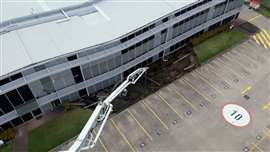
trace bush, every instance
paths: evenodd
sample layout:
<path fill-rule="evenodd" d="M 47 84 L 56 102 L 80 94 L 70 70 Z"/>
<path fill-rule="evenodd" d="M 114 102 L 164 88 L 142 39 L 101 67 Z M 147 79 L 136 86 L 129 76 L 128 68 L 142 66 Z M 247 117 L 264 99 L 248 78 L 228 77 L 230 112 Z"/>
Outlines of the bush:
<path fill-rule="evenodd" d="M 16 134 L 16 130 L 14 129 L 8 128 L 10 129 L 5 130 L 4 132 L 0 133 L 0 139 L 1 139 L 6 142 L 11 140 L 15 138 Z"/>
<path fill-rule="evenodd" d="M 73 108 L 72 107 L 71 103 L 67 102 L 66 101 L 63 105 L 65 111 L 69 111 Z"/>

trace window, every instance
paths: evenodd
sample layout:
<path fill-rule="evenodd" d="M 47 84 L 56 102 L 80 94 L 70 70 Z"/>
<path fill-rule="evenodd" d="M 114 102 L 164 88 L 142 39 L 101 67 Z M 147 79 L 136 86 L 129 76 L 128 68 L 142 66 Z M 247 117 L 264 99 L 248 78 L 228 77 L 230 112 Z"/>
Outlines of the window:
<path fill-rule="evenodd" d="M 148 31 L 149 30 L 148 27 L 147 27 L 143 29 L 143 33 Z"/>
<path fill-rule="evenodd" d="M 140 42 L 136 44 L 136 47 L 139 47 L 143 44 Z"/>
<path fill-rule="evenodd" d="M 150 38 L 149 36 L 149 40 L 153 40 L 155 37 L 153 34 Z"/>
<path fill-rule="evenodd" d="M 128 40 L 130 40 L 134 38 L 135 36 L 135 34 L 132 34 L 128 36 Z"/>
<path fill-rule="evenodd" d="M 192 8 L 193 7 L 189 7 L 188 6 L 187 11 L 190 11 Z"/>
<path fill-rule="evenodd" d="M 182 13 L 178 12 L 176 13 L 175 14 L 176 17 L 180 15 Z"/>
<path fill-rule="evenodd" d="M 34 70 L 37 72 L 45 69 L 46 68 L 45 65 L 39 65 L 35 67 L 34 66 Z"/>
<path fill-rule="evenodd" d="M 17 74 L 11 76 L 10 79 L 13 81 L 18 79 L 22 77 L 23 77 L 21 73 L 17 73 Z"/>
<path fill-rule="evenodd" d="M 22 99 L 18 93 L 17 90 L 14 90 L 9 92 L 8 91 L 7 96 L 13 105 L 16 107 L 24 103 Z"/>
<path fill-rule="evenodd" d="M 173 52 L 174 50 L 174 46 L 171 46 L 170 48 L 170 52 Z"/>
<path fill-rule="evenodd" d="M 145 39 L 141 42 L 144 44 L 148 42 L 148 39 Z"/>
<path fill-rule="evenodd" d="M 68 61 L 76 60 L 77 59 L 77 55 L 76 54 L 68 57 L 67 56 Z"/>
<path fill-rule="evenodd" d="M 164 51 L 163 51 L 159 53 L 159 58 L 162 58 L 164 53 Z"/>
<path fill-rule="evenodd" d="M 0 107 L 4 113 L 6 113 L 10 112 L 14 110 L 11 104 L 5 96 L 6 95 L 0 95 Z"/>
<path fill-rule="evenodd" d="M 167 17 L 163 19 L 162 20 L 163 24 L 164 23 L 168 21 L 168 17 Z"/>
<path fill-rule="evenodd" d="M 121 54 L 124 54 L 128 52 L 128 49 L 125 49 L 121 51 Z"/>
<path fill-rule="evenodd" d="M 18 126 L 23 123 L 22 119 L 19 117 L 16 118 L 12 120 L 11 121 L 14 126 Z"/>
<path fill-rule="evenodd" d="M 23 114 L 22 118 L 25 122 L 31 120 L 33 117 L 31 113 L 28 113 L 24 115 Z"/>
<path fill-rule="evenodd" d="M 149 64 L 153 62 L 153 57 L 152 57 L 147 60 L 147 64 Z"/>
<path fill-rule="evenodd" d="M 0 107 L 0 116 L 4 115 L 4 113 Z"/>
<path fill-rule="evenodd" d="M 79 90 L 79 93 L 80 97 L 84 97 L 87 96 L 87 92 L 86 89 L 81 89 L 83 90 Z"/>
<path fill-rule="evenodd" d="M 40 108 L 37 109 L 32 111 L 33 115 L 36 116 L 40 115 L 42 112 Z"/>
<path fill-rule="evenodd" d="M 151 24 L 149 27 L 149 29 L 153 29 L 155 26 L 155 24 Z"/>
<path fill-rule="evenodd" d="M 133 45 L 127 49 L 131 50 L 135 49 L 135 47 L 137 46 Z"/>
<path fill-rule="evenodd" d="M 5 79 L 0 80 L 0 86 L 4 85 L 10 82 L 9 78 L 5 78 Z"/>
<path fill-rule="evenodd" d="M 12 124 L 9 122 L 6 123 L 2 125 L 1 124 L 1 128 L 5 130 L 9 128 L 13 128 Z"/>
<path fill-rule="evenodd" d="M 124 71 L 123 76 L 126 77 L 129 75 L 129 70 L 125 70 L 127 71 Z"/>
<path fill-rule="evenodd" d="M 78 83 L 82 82 L 83 80 L 82 74 L 79 66 L 78 66 L 76 67 L 75 67 L 71 69 L 75 82 Z"/>
<path fill-rule="evenodd" d="M 173 25 L 173 28 L 176 28 L 178 25 L 178 23 L 177 23 Z"/>
<path fill-rule="evenodd" d="M 122 44 L 123 43 L 127 41 L 127 37 L 123 38 L 120 40 Z"/>
<path fill-rule="evenodd" d="M 29 85 L 24 85 L 26 86 L 23 86 L 19 88 L 18 87 L 18 91 L 24 100 L 26 102 L 31 100 L 35 98 L 34 97 L 29 87 L 27 86 Z"/>
<path fill-rule="evenodd" d="M 141 34 L 142 34 L 142 30 L 140 30 L 136 32 L 135 35 L 137 36 Z"/>
<path fill-rule="evenodd" d="M 165 29 L 161 31 L 161 34 L 163 34 L 167 32 L 167 29 Z"/>

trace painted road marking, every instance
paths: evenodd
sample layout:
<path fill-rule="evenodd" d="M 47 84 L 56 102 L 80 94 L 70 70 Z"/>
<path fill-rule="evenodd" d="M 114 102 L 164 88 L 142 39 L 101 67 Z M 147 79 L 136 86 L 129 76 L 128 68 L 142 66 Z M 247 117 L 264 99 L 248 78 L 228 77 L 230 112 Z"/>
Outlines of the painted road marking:
<path fill-rule="evenodd" d="M 268 103 L 264 105 L 263 104 L 262 110 L 264 110 L 264 111 L 270 108 L 270 102 Z"/>
<path fill-rule="evenodd" d="M 167 125 L 163 122 L 157 114 L 150 106 L 146 104 L 144 100 L 142 100 L 142 102 L 146 108 L 147 109 L 158 119 L 163 126 L 164 128 L 168 130 L 169 129 Z"/>
<path fill-rule="evenodd" d="M 229 80 L 227 80 L 220 75 L 220 74 L 216 72 L 214 67 L 213 66 L 209 64 L 210 65 L 206 65 L 208 66 L 206 70 L 213 73 L 223 81 L 229 85 L 230 86 L 234 86 L 229 82 L 227 81 Z"/>
<path fill-rule="evenodd" d="M 174 109 L 174 107 L 169 104 L 166 99 L 159 94 L 160 93 L 155 93 L 162 101 L 168 105 L 168 106 L 179 118 L 184 119 L 184 118 L 179 112 Z"/>
<path fill-rule="evenodd" d="M 248 111 L 244 108 L 238 105 L 234 104 L 226 104 L 222 109 L 222 115 L 225 120 L 230 124 L 237 127 L 244 127 L 250 124 L 251 121 L 251 117 Z"/>
<path fill-rule="evenodd" d="M 270 33 L 264 29 L 260 29 L 262 30 L 258 33 L 252 36 L 252 37 L 256 42 L 258 45 L 262 46 L 267 49 L 268 48 L 270 48 Z"/>
<path fill-rule="evenodd" d="M 230 66 L 228 65 L 224 62 L 221 60 L 220 61 L 217 57 L 217 60 L 212 62 L 216 63 L 219 67 L 222 67 L 226 69 L 232 73 L 233 74 L 239 77 L 241 78 L 239 79 L 245 80 L 245 78 L 240 74 L 235 71 L 234 71 L 230 68 L 226 66 Z M 225 65 L 223 66 L 219 65 L 221 64 Z"/>
<path fill-rule="evenodd" d="M 109 119 L 111 120 L 111 122 L 121 136 L 124 140 L 131 150 L 132 152 L 136 152 L 136 151 L 127 138 L 116 124 L 114 120 L 113 119 Z"/>
<path fill-rule="evenodd" d="M 265 48 L 267 49 L 267 47 L 262 38 L 260 35 L 261 34 L 256 34 L 257 37 L 261 43 L 264 47 Z"/>
<path fill-rule="evenodd" d="M 253 150 L 255 148 L 261 152 L 265 152 L 259 147 L 259 145 L 252 143 L 253 147 L 254 146 Z"/>
<path fill-rule="evenodd" d="M 181 98 L 194 109 L 197 110 L 198 108 L 189 101 L 183 94 L 178 91 L 177 92 L 177 87 L 175 86 L 176 85 L 172 83 L 172 86 L 175 88 L 173 89 L 169 87 L 166 87 L 170 90 L 173 91 Z"/>
<path fill-rule="evenodd" d="M 265 131 L 267 132 L 264 133 L 264 135 L 261 139 L 261 140 L 255 143 L 252 143 L 252 147 L 251 147 L 250 151 L 253 151 L 257 146 L 258 148 L 258 144 L 259 145 L 266 139 L 267 139 L 268 136 L 270 138 L 269 136 L 270 132 Z"/>
<path fill-rule="evenodd" d="M 201 74 L 196 70 L 194 72 L 198 74 L 198 77 L 206 83 L 220 94 L 223 95 L 223 92 L 222 92 L 218 89 L 215 87 L 214 86 L 212 83 L 213 82 L 208 81 L 210 80 L 205 79 L 203 75 Z M 192 74 L 192 73 L 191 72 L 191 74 Z"/>
<path fill-rule="evenodd" d="M 264 32 L 260 32 L 260 34 L 264 40 L 265 42 L 268 46 L 269 49 L 270 47 L 270 41 L 269 43 L 270 39 L 269 41 L 268 39 Z"/>
<path fill-rule="evenodd" d="M 265 34 L 270 41 L 270 33 L 268 32 L 264 29 L 261 30 L 265 33 Z"/>
<path fill-rule="evenodd" d="M 136 122 L 146 135 L 147 137 L 148 135 L 148 137 L 152 142 L 153 140 L 152 136 L 148 133 L 148 132 L 136 118 L 132 112 L 131 114 L 131 111 L 127 109 L 127 111 L 130 115 Z"/>
<path fill-rule="evenodd" d="M 208 102 L 211 103 L 209 99 L 207 98 L 209 97 L 207 97 L 201 92 L 196 88 L 187 80 L 183 77 L 183 82 L 190 86 L 191 88 L 195 90 L 195 92 L 196 92 Z"/>
<path fill-rule="evenodd" d="M 261 45 L 258 39 L 257 39 L 256 35 L 254 35 L 252 36 L 254 40 L 255 40 L 258 45 Z"/>
<path fill-rule="evenodd" d="M 261 17 L 263 15 L 258 15 L 248 20 L 248 22 L 251 22 Z"/>
<path fill-rule="evenodd" d="M 107 148 L 103 142 L 100 138 L 99 136 L 98 140 L 102 146 L 105 151 L 105 152 L 109 152 Z M 96 131 L 95 130 L 93 131 L 96 136 Z"/>
<path fill-rule="evenodd" d="M 243 96 L 245 94 L 252 89 L 252 86 L 247 86 L 241 93 Z"/>

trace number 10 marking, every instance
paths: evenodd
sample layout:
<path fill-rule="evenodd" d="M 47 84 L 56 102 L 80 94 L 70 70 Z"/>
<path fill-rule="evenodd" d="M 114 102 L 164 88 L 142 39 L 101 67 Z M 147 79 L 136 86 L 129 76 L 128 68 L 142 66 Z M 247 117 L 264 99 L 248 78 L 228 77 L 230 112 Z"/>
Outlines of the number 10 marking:
<path fill-rule="evenodd" d="M 236 110 L 235 109 L 231 115 L 232 116 L 234 116 L 236 113 L 237 115 L 234 117 L 234 119 L 239 120 L 244 116 L 241 114 L 237 114 L 239 112 Z"/>

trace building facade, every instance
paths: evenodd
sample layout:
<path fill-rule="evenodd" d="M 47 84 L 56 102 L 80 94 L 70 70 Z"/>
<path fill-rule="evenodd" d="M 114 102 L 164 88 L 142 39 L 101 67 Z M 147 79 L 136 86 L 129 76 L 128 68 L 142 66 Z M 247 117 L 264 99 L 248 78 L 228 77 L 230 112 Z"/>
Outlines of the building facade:
<path fill-rule="evenodd" d="M 122 80 L 131 72 L 137 68 L 144 66 L 172 53 L 187 44 L 191 38 L 199 36 L 203 33 L 227 23 L 230 23 L 238 17 L 243 1 L 241 0 L 200 0 L 187 5 L 155 20 L 150 23 L 116 39 L 98 45 L 92 46 L 63 55 L 59 57 L 25 67 L 6 75 L 0 77 L 0 130 L 2 131 L 8 128 L 14 128 L 49 111 L 55 107 L 65 102 L 75 100 L 92 94 L 102 89 L 112 85 Z"/>

